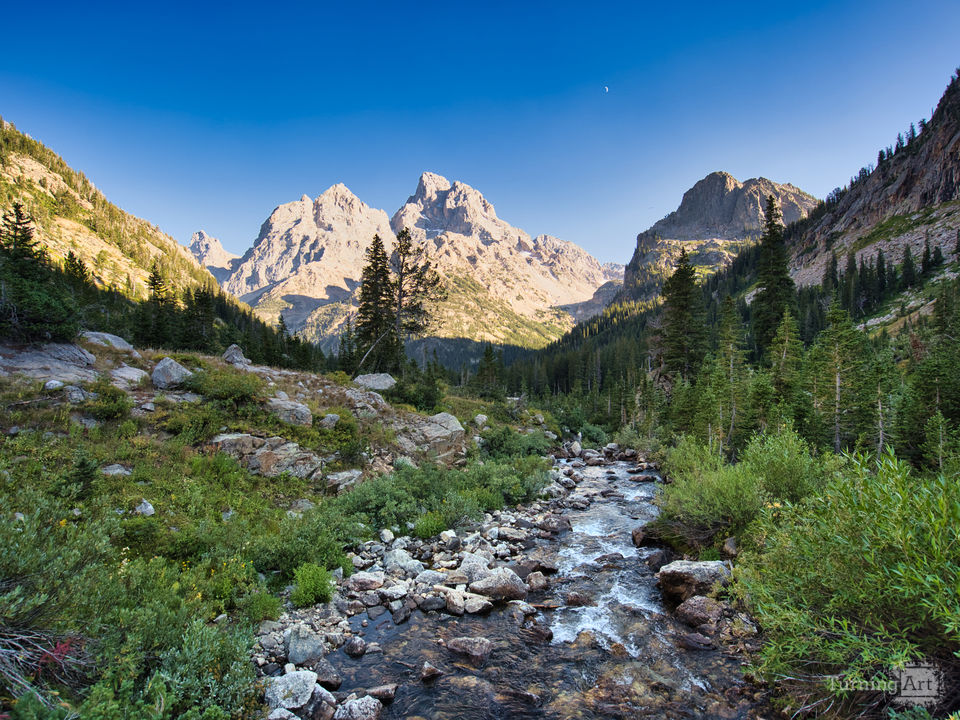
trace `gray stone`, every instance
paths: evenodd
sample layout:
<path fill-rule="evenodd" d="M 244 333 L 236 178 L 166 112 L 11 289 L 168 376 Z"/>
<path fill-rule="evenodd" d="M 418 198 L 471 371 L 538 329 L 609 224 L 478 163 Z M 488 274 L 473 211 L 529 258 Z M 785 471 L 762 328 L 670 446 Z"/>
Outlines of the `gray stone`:
<path fill-rule="evenodd" d="M 138 368 L 122 364 L 121 366 L 110 371 L 110 375 L 115 385 L 123 389 L 138 385 L 143 382 L 149 377 L 148 373 Z"/>
<path fill-rule="evenodd" d="M 420 676 L 422 681 L 426 682 L 437 678 L 443 675 L 443 672 L 426 660 L 422 665 Z"/>
<path fill-rule="evenodd" d="M 97 377 L 97 373 L 93 366 L 96 359 L 90 352 L 76 345 L 70 344 L 48 343 L 41 345 L 22 346 L 0 344 L 0 370 L 5 374 L 20 374 L 39 380 L 55 379 L 65 383 L 93 382 Z"/>
<path fill-rule="evenodd" d="M 64 383 L 58 380 L 52 379 L 47 381 L 44 385 L 44 389 L 48 391 L 56 390 L 64 387 Z"/>
<path fill-rule="evenodd" d="M 678 560 L 663 566 L 657 574 L 660 587 L 664 595 L 677 602 L 682 602 L 695 595 L 701 595 L 708 594 L 715 584 L 726 585 L 730 577 L 730 570 L 726 563 L 719 561 L 692 561 Z"/>
<path fill-rule="evenodd" d="M 320 427 L 326 429 L 331 429 L 335 427 L 340 420 L 340 416 L 335 413 L 327 413 L 319 422 Z"/>
<path fill-rule="evenodd" d="M 372 696 L 367 695 L 360 698 L 348 701 L 343 705 L 338 708 L 334 716 L 334 720 L 378 720 L 382 714 L 383 706 L 381 702 Z"/>
<path fill-rule="evenodd" d="M 223 361 L 235 365 L 248 365 L 252 362 L 244 356 L 241 348 L 236 344 L 231 344 L 225 351 L 221 357 Z"/>
<path fill-rule="evenodd" d="M 465 552 L 459 568 L 460 572 L 467 577 L 468 581 L 472 583 L 490 575 L 490 570 L 488 569 L 489 561 L 482 556 L 473 553 Z"/>
<path fill-rule="evenodd" d="M 705 624 L 715 625 L 723 616 L 724 606 L 711 598 L 700 595 L 695 595 L 684 601 L 675 611 L 677 618 L 683 622 L 695 628 Z"/>
<path fill-rule="evenodd" d="M 383 572 L 377 571 L 372 572 L 358 572 L 352 575 L 347 581 L 348 586 L 353 590 L 360 592 L 378 589 L 385 583 L 385 576 Z"/>
<path fill-rule="evenodd" d="M 390 375 L 386 373 L 376 373 L 374 374 L 366 374 L 360 375 L 354 378 L 353 382 L 367 390 L 380 391 L 384 391 L 389 390 L 396 385 L 396 380 Z"/>
<path fill-rule="evenodd" d="M 498 600 L 524 600 L 527 595 L 527 589 L 523 582 L 517 574 L 508 568 L 502 567 L 494 570 L 486 577 L 470 583 L 469 587 L 472 592 Z"/>
<path fill-rule="evenodd" d="M 107 476 L 128 476 L 132 474 L 132 470 L 120 464 L 112 464 L 101 468 L 101 473 Z"/>
<path fill-rule="evenodd" d="M 353 469 L 330 474 L 326 476 L 326 483 L 328 487 L 340 490 L 349 487 L 362 477 L 363 473 L 361 470 Z"/>
<path fill-rule="evenodd" d="M 293 627 L 285 638 L 285 647 L 288 660 L 298 666 L 308 665 L 325 656 L 324 636 L 313 631 L 305 625 L 300 624 Z"/>
<path fill-rule="evenodd" d="M 298 720 L 297 716 L 285 708 L 277 708 L 272 710 L 268 716 L 267 720 Z"/>
<path fill-rule="evenodd" d="M 147 517 L 149 517 L 155 514 L 155 510 L 153 506 L 150 502 L 143 498 L 142 500 L 135 509 L 135 512 L 140 515 Z"/>
<path fill-rule="evenodd" d="M 309 408 L 304 404 L 293 401 L 272 398 L 267 401 L 267 409 L 279 419 L 283 422 L 291 425 L 306 426 L 312 425 L 313 415 Z"/>
<path fill-rule="evenodd" d="M 356 658 L 363 656 L 366 651 L 366 643 L 363 638 L 356 636 L 352 636 L 344 646 L 344 651 L 348 656 Z"/>
<path fill-rule="evenodd" d="M 80 337 L 93 344 L 104 347 L 111 347 L 121 351 L 136 352 L 134 347 L 124 339 L 116 335 L 104 332 L 85 331 L 80 333 Z"/>
<path fill-rule="evenodd" d="M 390 530 L 386 528 L 380 530 L 379 535 L 382 542 L 388 544 L 393 542 L 395 538 L 394 533 Z"/>
<path fill-rule="evenodd" d="M 400 548 L 391 550 L 384 554 L 383 561 L 384 567 L 387 572 L 394 573 L 400 571 L 407 574 L 415 576 L 424 571 L 425 567 L 422 563 L 416 560 L 404 549 Z"/>
<path fill-rule="evenodd" d="M 476 426 L 477 427 L 482 429 L 486 424 L 488 420 L 487 416 L 483 414 L 478 414 L 474 417 L 473 421 Z"/>
<path fill-rule="evenodd" d="M 438 584 L 442 584 L 446 579 L 446 575 L 441 572 L 433 570 L 425 570 L 416 576 L 415 582 L 432 586 Z"/>
<path fill-rule="evenodd" d="M 152 382 L 155 387 L 162 390 L 174 388 L 181 386 L 193 373 L 169 357 L 165 357 L 157 363 L 151 376 Z"/>
<path fill-rule="evenodd" d="M 492 652 L 493 646 L 491 641 L 482 637 L 458 637 L 452 639 L 446 643 L 448 649 L 458 654 L 463 655 L 476 662 L 482 662 L 486 660 Z"/>
<path fill-rule="evenodd" d="M 575 457 L 579 457 L 582 452 L 582 448 L 581 444 L 577 441 L 573 441 L 570 445 L 569 449 L 571 454 Z"/>
<path fill-rule="evenodd" d="M 271 709 L 281 708 L 289 710 L 296 710 L 305 706 L 311 699 L 317 679 L 317 673 L 301 670 L 288 673 L 282 676 L 268 679 L 265 692 L 265 701 Z"/>

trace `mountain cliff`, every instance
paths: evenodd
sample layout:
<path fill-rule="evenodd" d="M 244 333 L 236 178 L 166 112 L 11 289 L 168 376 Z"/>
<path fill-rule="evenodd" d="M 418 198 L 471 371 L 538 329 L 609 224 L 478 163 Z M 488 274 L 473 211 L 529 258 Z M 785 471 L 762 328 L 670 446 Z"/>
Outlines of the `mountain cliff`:
<path fill-rule="evenodd" d="M 335 348 L 340 330 L 353 313 L 366 250 L 375 233 L 381 235 L 389 253 L 401 228 L 409 229 L 414 240 L 424 242 L 449 294 L 437 313 L 436 336 L 538 347 L 560 336 L 573 322 L 601 309 L 622 276 L 622 265 L 603 265 L 577 245 L 545 234 L 533 237 L 499 218 L 493 205 L 476 189 L 429 172 L 422 175 L 414 193 L 389 221 L 385 212 L 368 206 L 340 183 L 313 200 L 308 197 L 279 206 L 262 226 L 254 245 L 239 260 L 225 259 L 212 243 L 195 242 L 191 246 L 197 257 L 208 263 L 215 257 L 220 267 L 233 268 L 223 283 L 224 288 L 256 307 L 262 315 L 274 320 L 281 314 L 290 329 Z"/>
<path fill-rule="evenodd" d="M 800 285 L 818 284 L 833 252 L 842 257 L 850 252 L 870 261 L 882 247 L 888 261 L 901 262 L 905 247 L 910 246 L 915 258 L 920 258 L 926 241 L 931 248 L 940 247 L 945 256 L 953 255 L 960 229 L 960 74 L 958 70 L 942 96 L 929 122 L 921 121 L 918 134 L 913 128 L 899 137 L 896 146 L 882 150 L 877 166 L 864 167 L 847 188 L 835 190 L 807 221 L 789 229 L 788 236 L 794 254 L 792 272 Z"/>
<path fill-rule="evenodd" d="M 741 182 L 727 172 L 713 172 L 685 192 L 679 208 L 638 235 L 636 250 L 624 274 L 624 293 L 632 299 L 650 299 L 658 294 L 663 279 L 671 273 L 681 249 L 685 249 L 700 273 L 708 273 L 728 263 L 746 243 L 759 236 L 762 231 L 766 198 L 771 194 L 779 201 L 786 223 L 795 222 L 807 216 L 817 205 L 818 200 L 791 184 L 777 184 L 765 178 L 754 178 Z"/>

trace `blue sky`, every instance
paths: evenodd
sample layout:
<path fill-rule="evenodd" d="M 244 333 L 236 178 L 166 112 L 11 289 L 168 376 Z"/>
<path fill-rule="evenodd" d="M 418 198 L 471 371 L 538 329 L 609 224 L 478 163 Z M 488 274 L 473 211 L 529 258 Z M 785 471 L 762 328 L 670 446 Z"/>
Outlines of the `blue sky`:
<path fill-rule="evenodd" d="M 668 3 L 444 3 L 226 4 L 195 8 L 193 3 L 20 3 L 4 9 L 4 47 L 0 70 L 0 114 L 62 155 L 73 167 L 84 171 L 112 201 L 184 241 L 202 227 L 238 254 L 249 247 L 272 208 L 342 181 L 367 203 L 393 213 L 415 189 L 418 175 L 426 169 L 472 184 L 492 201 L 501 217 L 533 234 L 548 233 L 579 243 L 602 260 L 628 261 L 637 234 L 677 206 L 685 190 L 710 171 L 725 169 L 741 180 L 760 175 L 796 185 L 820 197 L 844 182 L 911 123 L 930 114 L 960 59 L 960 2 Z"/>

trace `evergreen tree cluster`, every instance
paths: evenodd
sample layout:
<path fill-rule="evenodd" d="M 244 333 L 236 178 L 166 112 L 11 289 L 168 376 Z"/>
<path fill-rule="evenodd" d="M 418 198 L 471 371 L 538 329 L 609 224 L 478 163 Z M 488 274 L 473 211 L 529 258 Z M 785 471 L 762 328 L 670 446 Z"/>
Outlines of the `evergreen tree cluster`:
<path fill-rule="evenodd" d="M 329 364 L 319 347 L 289 334 L 282 322 L 278 328 L 273 328 L 254 316 L 251 310 L 217 288 L 193 287 L 178 291 L 173 289 L 159 262 L 152 266 L 148 283 L 150 295 L 139 303 L 117 290 L 100 288 L 92 282 L 91 274 L 84 261 L 71 252 L 60 265 L 51 262 L 47 253 L 34 236 L 32 219 L 20 204 L 14 203 L 4 215 L 0 233 L 0 337 L 20 341 L 71 341 L 80 329 L 111 332 L 133 340 L 137 345 L 174 350 L 189 350 L 217 354 L 233 343 L 239 344 L 248 358 L 257 363 L 304 369 L 325 370 Z"/>

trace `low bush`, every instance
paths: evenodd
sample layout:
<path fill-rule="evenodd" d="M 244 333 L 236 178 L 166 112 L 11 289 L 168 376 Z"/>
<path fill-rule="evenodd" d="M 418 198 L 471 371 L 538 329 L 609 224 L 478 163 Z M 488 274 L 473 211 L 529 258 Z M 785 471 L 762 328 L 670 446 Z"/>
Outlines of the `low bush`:
<path fill-rule="evenodd" d="M 235 408 L 248 404 L 254 403 L 261 399 L 263 393 L 264 381 L 254 373 L 235 370 L 219 369 L 199 370 L 188 378 L 185 384 L 188 389 L 203 396 L 207 401 L 213 401 L 229 407 Z"/>
<path fill-rule="evenodd" d="M 263 589 L 257 589 L 244 596 L 239 603 L 239 608 L 250 623 L 259 623 L 265 620 L 277 620 L 282 610 L 282 603 L 278 597 Z"/>
<path fill-rule="evenodd" d="M 333 584 L 331 575 L 326 569 L 314 563 L 303 563 L 294 572 L 294 589 L 291 594 L 291 602 L 297 607 L 303 607 L 315 604 L 319 602 L 328 602 L 332 596 Z"/>
<path fill-rule="evenodd" d="M 97 420 L 106 421 L 120 420 L 127 417 L 132 407 L 132 402 L 126 392 L 114 386 L 105 378 L 101 378 L 90 386 L 89 390 L 97 396 L 85 401 L 83 407 L 85 411 Z"/>
<path fill-rule="evenodd" d="M 413 532 L 418 538 L 426 539 L 435 536 L 447 529 L 448 525 L 441 513 L 437 511 L 429 511 L 418 518 L 415 524 Z"/>
<path fill-rule="evenodd" d="M 545 454 L 549 449 L 550 443 L 541 431 L 525 434 L 520 433 L 507 425 L 484 431 L 482 454 L 487 457 L 497 459 L 507 459 L 535 455 L 540 456 Z"/>
<path fill-rule="evenodd" d="M 867 680 L 912 660 L 926 659 L 955 665 L 960 648 L 960 547 L 956 534 L 960 521 L 960 484 L 942 476 L 915 477 L 907 464 L 888 455 L 876 462 L 860 455 L 820 491 L 799 503 L 767 508 L 747 537 L 736 573 L 738 592 L 759 619 L 768 638 L 757 664 L 757 671 L 789 689 L 794 698 L 808 704 L 832 695 L 827 679 L 838 676 L 849 681 Z"/>

